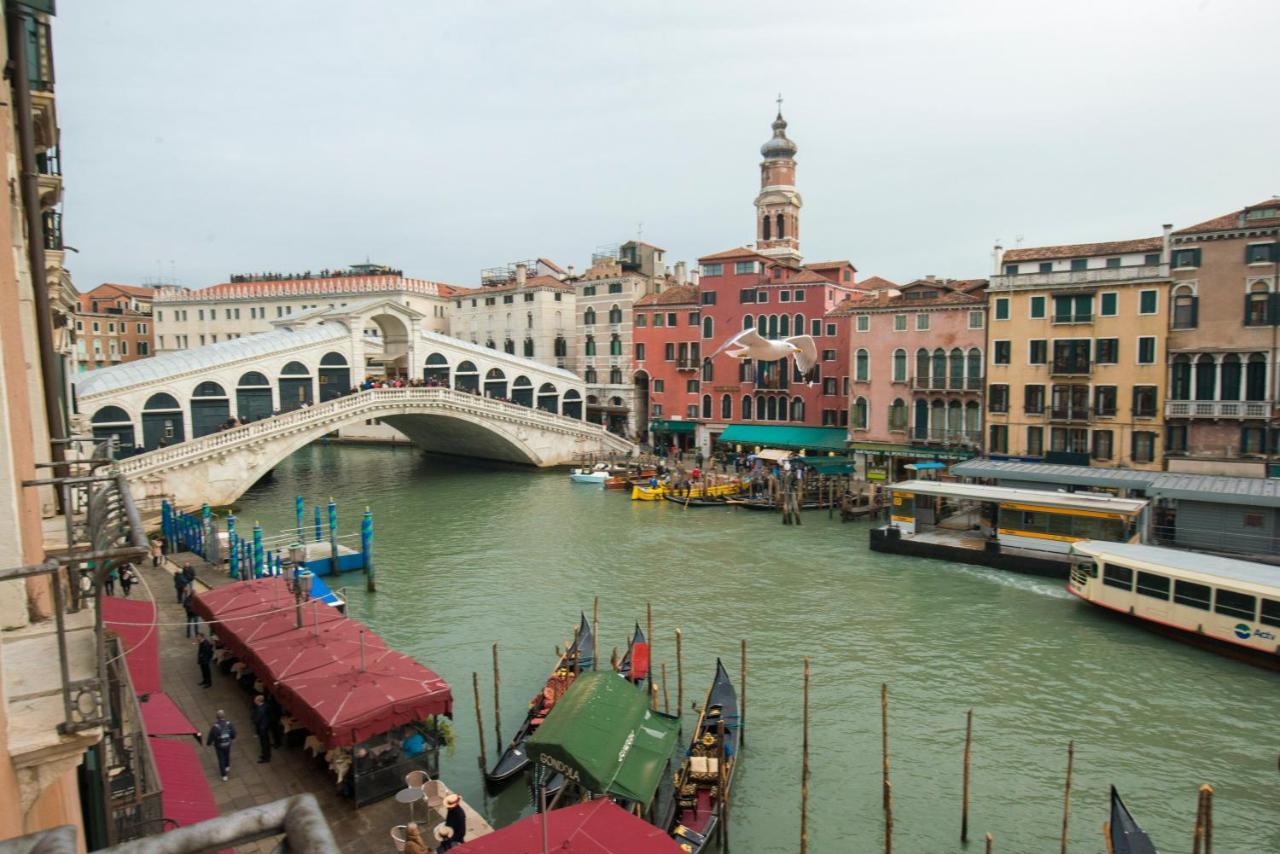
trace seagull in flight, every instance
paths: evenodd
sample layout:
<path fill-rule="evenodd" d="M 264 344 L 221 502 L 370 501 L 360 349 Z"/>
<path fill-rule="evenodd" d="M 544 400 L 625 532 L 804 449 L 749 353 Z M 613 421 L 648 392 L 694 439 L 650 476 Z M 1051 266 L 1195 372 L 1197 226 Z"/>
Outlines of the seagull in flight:
<path fill-rule="evenodd" d="M 798 371 L 802 374 L 806 374 L 818 363 L 818 355 L 815 341 L 811 335 L 800 335 L 778 340 L 766 339 L 754 329 L 746 329 L 732 337 L 709 356 L 713 358 L 723 352 L 731 358 L 770 361 L 793 357 Z"/>

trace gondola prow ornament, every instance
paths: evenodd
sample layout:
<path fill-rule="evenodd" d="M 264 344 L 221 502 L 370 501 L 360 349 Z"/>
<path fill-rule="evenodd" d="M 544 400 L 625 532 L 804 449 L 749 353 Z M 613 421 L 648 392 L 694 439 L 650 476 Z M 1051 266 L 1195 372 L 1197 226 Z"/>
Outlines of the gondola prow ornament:
<path fill-rule="evenodd" d="M 793 357 L 798 371 L 803 375 L 807 375 L 818 363 L 818 354 L 815 341 L 811 335 L 794 336 L 779 340 L 770 340 L 763 337 L 754 329 L 747 329 L 732 337 L 708 357 L 713 358 L 723 352 L 731 358 L 761 361 L 771 361 Z"/>

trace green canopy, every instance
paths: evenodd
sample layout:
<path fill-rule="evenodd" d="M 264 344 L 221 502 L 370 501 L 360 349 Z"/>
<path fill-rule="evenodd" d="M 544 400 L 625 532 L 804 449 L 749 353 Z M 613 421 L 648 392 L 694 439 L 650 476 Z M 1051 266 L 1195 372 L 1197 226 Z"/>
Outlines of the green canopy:
<path fill-rule="evenodd" d="M 847 431 L 843 428 L 830 428 L 795 426 L 740 425 L 734 424 L 726 428 L 718 437 L 721 442 L 731 442 L 775 448 L 844 451 L 847 446 Z"/>
<path fill-rule="evenodd" d="M 614 795 L 643 804 L 650 803 L 661 781 L 678 736 L 679 718 L 651 710 L 647 693 L 614 672 L 582 672 L 525 744 L 526 754 L 535 766 L 545 766 L 594 793 Z"/>
<path fill-rule="evenodd" d="M 804 464 L 813 468 L 820 474 L 825 475 L 854 474 L 855 469 L 853 460 L 846 457 L 817 457 L 808 456 L 799 458 Z"/>
<path fill-rule="evenodd" d="M 649 428 L 651 432 L 680 433 L 692 433 L 696 431 L 696 422 L 677 420 L 654 420 L 650 422 Z"/>

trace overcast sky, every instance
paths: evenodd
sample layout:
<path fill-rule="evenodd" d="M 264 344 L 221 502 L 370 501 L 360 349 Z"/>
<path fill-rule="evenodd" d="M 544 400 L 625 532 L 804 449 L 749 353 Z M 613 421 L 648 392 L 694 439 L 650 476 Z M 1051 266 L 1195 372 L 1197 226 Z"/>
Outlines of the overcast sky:
<path fill-rule="evenodd" d="M 966 277 L 989 274 L 992 244 L 1034 246 L 1154 235 L 1164 222 L 1188 225 L 1280 193 L 1280 79 L 1275 72 L 1280 3 L 1161 0 L 965 2 L 653 2 L 351 0 L 113 0 L 61 0 L 54 33 L 66 193 L 65 230 L 77 286 L 175 277 L 192 288 L 224 281 L 230 272 L 317 270 L 372 259 L 426 278 L 474 286 L 480 268 L 540 255 L 583 269 L 595 247 L 637 236 L 668 249 L 667 261 L 689 260 L 753 240 L 759 156 L 780 92 L 798 153 L 802 250 L 808 260 L 849 258 L 861 272 L 902 282 L 926 274 Z"/>

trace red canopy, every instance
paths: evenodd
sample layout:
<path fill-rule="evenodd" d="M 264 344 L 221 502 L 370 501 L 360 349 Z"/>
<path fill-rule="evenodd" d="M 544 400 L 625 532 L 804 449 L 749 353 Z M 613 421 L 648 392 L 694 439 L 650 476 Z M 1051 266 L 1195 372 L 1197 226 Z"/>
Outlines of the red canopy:
<path fill-rule="evenodd" d="M 193 609 L 206 621 L 213 622 L 220 616 L 229 615 L 236 610 L 245 610 L 249 613 L 262 612 L 292 605 L 294 599 L 293 594 L 287 587 L 284 575 L 232 583 L 210 590 L 196 593 L 193 598 Z"/>
<path fill-rule="evenodd" d="M 344 668 L 359 667 L 362 637 L 366 661 L 386 649 L 385 641 L 361 622 L 350 618 L 297 628 L 254 643 L 244 659 L 261 681 L 269 688 L 284 680 L 306 674 L 321 668 L 340 666 Z M 319 608 L 332 610 L 329 605 L 319 604 Z"/>
<path fill-rule="evenodd" d="M 146 600 L 135 600 L 106 596 L 100 599 L 104 625 L 119 635 L 121 644 L 135 693 L 140 695 L 158 691 L 160 686 L 160 670 L 158 648 L 158 632 L 155 625 L 156 617 L 156 608 L 153 602 Z"/>
<path fill-rule="evenodd" d="M 560 854 L 682 854 L 682 849 L 666 832 L 633 815 L 606 798 L 556 809 L 547 814 L 547 830 L 548 848 Z M 542 815 L 534 815 L 487 835 L 468 840 L 463 848 L 469 854 L 542 854 Z"/>
<path fill-rule="evenodd" d="M 162 787 L 161 802 L 164 817 L 173 820 L 183 827 L 219 816 L 219 812 L 195 747 L 191 742 L 151 738 L 148 744 L 153 756 Z"/>
<path fill-rule="evenodd" d="M 397 726 L 439 714 L 452 715 L 452 698 L 449 686 L 442 678 L 403 653 L 384 648 L 374 651 L 366 649 L 366 669 L 340 663 L 319 668 L 288 679 L 277 686 L 277 698 L 283 707 L 328 747 L 347 747 Z"/>
<path fill-rule="evenodd" d="M 211 591 L 196 594 L 192 608 L 212 624 L 223 644 L 238 658 L 245 660 L 251 657 L 253 647 L 264 640 L 297 630 L 297 609 L 293 593 L 287 588 L 283 576 L 234 583 Z M 303 626 L 308 628 L 344 619 L 335 607 L 311 599 L 301 606 Z"/>
<path fill-rule="evenodd" d="M 171 698 L 163 692 L 156 692 L 149 695 L 145 702 L 140 703 L 141 712 L 147 734 L 151 736 L 176 735 L 199 735 L 199 730 L 194 726 Z"/>

